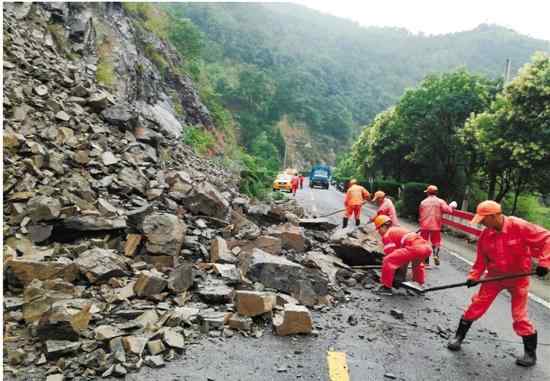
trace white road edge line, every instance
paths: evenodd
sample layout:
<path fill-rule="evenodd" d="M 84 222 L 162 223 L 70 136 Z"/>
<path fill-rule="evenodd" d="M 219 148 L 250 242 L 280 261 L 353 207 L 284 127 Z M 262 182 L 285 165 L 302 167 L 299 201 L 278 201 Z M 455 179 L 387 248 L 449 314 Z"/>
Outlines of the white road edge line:
<path fill-rule="evenodd" d="M 540 304 L 548 309 L 550 309 L 550 302 L 547 301 L 531 293 L 528 293 L 528 297 L 535 302 Z M 447 253 L 448 253 L 458 259 L 463 261 L 471 266 L 474 264 L 470 261 L 453 252 L 453 251 L 447 248 L 446 249 Z"/>

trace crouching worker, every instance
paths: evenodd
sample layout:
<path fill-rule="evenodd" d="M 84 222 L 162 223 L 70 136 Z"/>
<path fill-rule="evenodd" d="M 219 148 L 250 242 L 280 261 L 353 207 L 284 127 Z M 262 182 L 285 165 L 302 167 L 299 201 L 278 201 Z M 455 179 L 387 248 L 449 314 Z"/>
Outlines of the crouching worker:
<path fill-rule="evenodd" d="M 396 271 L 402 267 L 407 266 L 412 261 L 413 280 L 421 285 L 425 282 L 425 274 L 424 261 L 431 253 L 431 247 L 418 233 L 410 232 L 403 228 L 392 226 L 392 222 L 391 218 L 385 215 L 379 215 L 374 220 L 375 227 L 381 236 L 384 247 L 384 258 L 382 263 L 381 278 L 381 286 L 378 291 L 384 294 L 391 294 Z"/>

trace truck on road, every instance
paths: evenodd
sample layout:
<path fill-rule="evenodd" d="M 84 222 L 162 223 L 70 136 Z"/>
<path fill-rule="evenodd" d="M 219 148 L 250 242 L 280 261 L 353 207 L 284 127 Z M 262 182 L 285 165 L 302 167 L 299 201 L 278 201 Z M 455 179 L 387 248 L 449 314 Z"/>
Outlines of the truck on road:
<path fill-rule="evenodd" d="M 313 188 L 317 186 L 325 189 L 329 189 L 330 180 L 331 174 L 331 169 L 328 165 L 322 164 L 318 164 L 313 166 L 310 172 L 309 181 L 310 187 Z"/>

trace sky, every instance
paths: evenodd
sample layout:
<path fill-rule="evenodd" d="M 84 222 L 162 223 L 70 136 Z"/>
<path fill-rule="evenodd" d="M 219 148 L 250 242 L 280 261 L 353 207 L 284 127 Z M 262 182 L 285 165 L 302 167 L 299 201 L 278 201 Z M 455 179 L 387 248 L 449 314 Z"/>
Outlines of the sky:
<path fill-rule="evenodd" d="M 384 26 L 403 27 L 415 33 L 422 32 L 426 34 L 442 34 L 470 30 L 482 23 L 498 24 L 513 29 L 522 34 L 541 39 L 550 40 L 550 0 L 544 0 L 438 0 L 323 0 L 290 0 L 290 2 L 301 4 L 325 13 L 353 20 L 364 26 Z"/>

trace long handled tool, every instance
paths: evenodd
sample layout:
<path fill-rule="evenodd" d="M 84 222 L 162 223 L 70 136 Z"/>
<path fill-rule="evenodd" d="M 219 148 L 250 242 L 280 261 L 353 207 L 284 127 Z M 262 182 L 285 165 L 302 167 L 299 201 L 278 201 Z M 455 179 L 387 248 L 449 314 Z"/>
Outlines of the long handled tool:
<path fill-rule="evenodd" d="M 467 282 L 463 282 L 444 285 L 433 287 L 423 289 L 423 288 L 416 286 L 409 282 L 404 282 L 408 288 L 417 292 L 421 294 L 428 292 L 460 287 L 467 286 Z M 522 277 L 536 275 L 536 271 L 532 271 L 527 273 L 513 274 L 487 278 L 477 281 L 477 284 L 509 279 L 519 278 Z"/>

